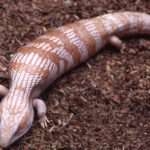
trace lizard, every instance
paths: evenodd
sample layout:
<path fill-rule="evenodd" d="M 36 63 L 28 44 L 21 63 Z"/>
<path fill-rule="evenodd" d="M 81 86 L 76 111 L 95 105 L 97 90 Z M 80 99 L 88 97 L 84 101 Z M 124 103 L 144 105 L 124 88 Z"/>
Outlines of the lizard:
<path fill-rule="evenodd" d="M 34 118 L 35 113 L 33 109 L 36 109 L 39 120 L 42 127 L 45 128 L 49 122 L 48 118 L 46 116 L 47 108 L 45 102 L 40 98 L 40 94 L 53 82 L 59 77 L 66 72 L 71 69 L 84 62 L 89 58 L 93 56 L 103 47 L 108 43 L 120 48 L 122 47 L 123 43 L 120 38 L 127 35 L 134 34 L 150 34 L 150 15 L 145 13 L 125 11 L 126 12 L 118 12 L 105 14 L 100 16 L 89 19 L 85 19 L 56 28 L 38 37 L 34 40 L 19 48 L 9 63 L 10 85 L 9 89 L 2 85 L 0 85 L 0 95 L 3 97 L 0 104 L 0 145 L 3 147 L 7 147 L 9 146 L 21 137 L 28 132 L 32 125 Z"/>

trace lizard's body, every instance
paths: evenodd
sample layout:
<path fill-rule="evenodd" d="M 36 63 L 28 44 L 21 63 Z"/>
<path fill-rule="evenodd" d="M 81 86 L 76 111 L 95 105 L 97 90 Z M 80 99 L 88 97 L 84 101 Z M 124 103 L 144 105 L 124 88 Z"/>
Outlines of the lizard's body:
<path fill-rule="evenodd" d="M 109 14 L 98 17 L 91 19 L 84 20 L 55 29 L 47 34 L 43 35 L 36 39 L 32 42 L 21 48 L 19 48 L 17 53 L 15 54 L 10 63 L 10 70 L 11 82 L 10 89 L 8 93 L 4 98 L 1 104 L 0 109 L 0 116 L 1 120 L 0 125 L 0 144 L 5 147 L 12 143 L 21 136 L 28 131 L 32 124 L 34 114 L 33 107 L 34 106 L 38 109 L 38 113 L 41 118 L 45 118 L 41 121 L 45 124 L 47 120 L 45 116 L 46 108 L 43 102 L 38 98 L 40 93 L 48 86 L 57 78 L 64 73 L 74 67 L 83 62 L 95 54 L 99 50 L 107 43 L 111 43 L 119 47 L 120 47 L 121 43 L 117 37 L 119 37 L 127 34 L 138 33 L 143 33 L 150 34 L 150 16 L 146 14 L 142 13 L 125 12 L 123 13 L 119 13 Z"/>

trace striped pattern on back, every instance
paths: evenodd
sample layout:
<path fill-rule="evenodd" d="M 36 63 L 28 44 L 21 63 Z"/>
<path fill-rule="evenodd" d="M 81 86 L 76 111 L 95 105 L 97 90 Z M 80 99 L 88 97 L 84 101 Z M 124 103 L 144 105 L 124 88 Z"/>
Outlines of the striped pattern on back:
<path fill-rule="evenodd" d="M 32 42 L 23 47 L 18 49 L 18 52 L 12 60 L 10 65 L 11 69 L 12 85 L 18 87 L 22 88 L 31 89 L 36 85 L 44 81 L 50 82 L 49 79 L 53 80 L 71 68 L 79 64 L 95 54 L 101 47 L 103 47 L 106 42 L 108 42 L 110 36 L 115 34 L 118 35 L 123 35 L 127 33 L 138 32 L 150 32 L 148 26 L 150 25 L 149 16 L 145 14 L 137 13 L 126 12 L 120 13 L 109 14 L 98 17 L 91 19 L 84 20 L 55 29 L 53 31 L 39 37 Z"/>
<path fill-rule="evenodd" d="M 44 35 L 41 36 L 24 46 L 18 49 L 18 52 L 14 56 L 11 61 L 10 65 L 11 83 L 10 88 L 8 94 L 4 98 L 1 103 L 1 111 L 0 115 L 1 119 L 0 130 L 1 131 L 0 138 L 0 144 L 10 144 L 15 139 L 23 135 L 31 126 L 34 114 L 33 112 L 34 102 L 33 102 L 46 87 L 54 80 L 65 72 L 83 62 L 95 54 L 107 43 L 111 43 L 117 45 L 117 41 L 119 41 L 118 46 L 121 42 L 117 38 L 116 36 L 120 37 L 127 34 L 138 33 L 145 33 L 150 34 L 150 15 L 142 13 L 124 12 L 120 13 L 109 14 L 98 17 L 92 19 L 88 19 L 77 22 L 52 30 Z M 44 124 L 42 117 L 42 124 Z"/>

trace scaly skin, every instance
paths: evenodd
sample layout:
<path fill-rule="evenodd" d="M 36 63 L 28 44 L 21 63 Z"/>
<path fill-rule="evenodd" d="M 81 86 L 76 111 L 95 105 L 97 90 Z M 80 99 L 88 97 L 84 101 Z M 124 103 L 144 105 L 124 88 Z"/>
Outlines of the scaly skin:
<path fill-rule="evenodd" d="M 34 116 L 34 106 L 37 110 L 40 120 L 41 124 L 44 128 L 47 124 L 48 120 L 46 117 L 46 107 L 44 103 L 41 99 L 38 99 L 40 93 L 57 78 L 68 70 L 76 66 L 87 59 L 95 54 L 107 43 L 113 44 L 118 47 L 122 47 L 122 42 L 117 38 L 128 34 L 141 33 L 150 34 L 150 16 L 146 14 L 142 13 L 127 12 L 118 13 L 110 14 L 105 15 L 91 19 L 84 20 L 58 28 L 46 34 L 39 37 L 32 42 L 23 47 L 18 49 L 18 51 L 12 59 L 10 63 L 10 73 L 11 83 L 9 91 L 4 87 L 0 87 L 0 91 L 1 95 L 6 95 L 3 99 L 0 106 L 0 145 L 3 147 L 7 147 L 27 132 L 30 128 L 32 124 Z"/>

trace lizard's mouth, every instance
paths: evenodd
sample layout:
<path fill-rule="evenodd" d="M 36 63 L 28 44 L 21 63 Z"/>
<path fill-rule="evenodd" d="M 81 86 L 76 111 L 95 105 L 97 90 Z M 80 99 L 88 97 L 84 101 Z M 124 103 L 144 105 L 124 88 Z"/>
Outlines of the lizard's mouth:
<path fill-rule="evenodd" d="M 6 138 L 6 136 L 1 134 L 0 137 L 0 146 L 4 148 L 9 147 L 7 146 L 11 145 L 12 141 L 13 142 L 10 137 L 7 136 Z"/>
<path fill-rule="evenodd" d="M 11 126 L 1 126 L 3 124 L 0 124 L 0 143 L 0 147 L 6 148 L 13 144 L 15 142 L 25 134 L 26 134 L 31 127 L 32 126 L 33 118 L 34 118 L 32 112 L 28 121 L 27 119 L 26 125 L 25 123 L 25 126 L 21 127 L 21 122 L 18 123 L 20 124 L 15 125 L 17 124 L 14 124 L 14 128 L 11 128 Z"/>
<path fill-rule="evenodd" d="M 9 138 L 7 135 L 7 137 L 3 136 L 0 134 L 0 146 L 4 148 L 6 148 L 13 144 L 15 142 L 25 134 L 31 127 L 30 125 L 30 127 L 18 132 L 14 134 L 12 134 L 14 135 Z"/>

